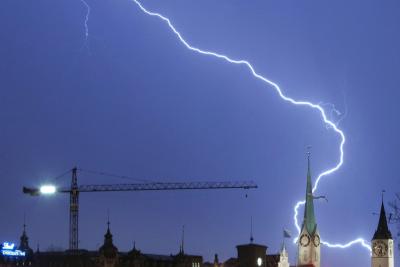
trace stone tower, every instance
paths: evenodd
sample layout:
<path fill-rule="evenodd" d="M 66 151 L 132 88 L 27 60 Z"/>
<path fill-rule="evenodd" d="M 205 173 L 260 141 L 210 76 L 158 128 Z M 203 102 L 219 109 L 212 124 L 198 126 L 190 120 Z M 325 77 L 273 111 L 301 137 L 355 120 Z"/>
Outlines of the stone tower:
<path fill-rule="evenodd" d="M 394 251 L 393 247 L 394 245 L 391 233 L 388 227 L 385 210 L 384 204 L 382 199 L 380 215 L 378 226 L 373 237 L 372 242 L 372 252 L 371 267 L 394 267 Z"/>
<path fill-rule="evenodd" d="M 304 211 L 304 216 L 300 234 L 298 238 L 298 257 L 297 261 L 299 266 L 311 266 L 320 267 L 320 237 L 315 218 L 313 201 L 314 199 L 312 191 L 312 187 L 310 165 L 310 153 L 308 153 L 308 167 L 307 174 L 306 199 Z"/>

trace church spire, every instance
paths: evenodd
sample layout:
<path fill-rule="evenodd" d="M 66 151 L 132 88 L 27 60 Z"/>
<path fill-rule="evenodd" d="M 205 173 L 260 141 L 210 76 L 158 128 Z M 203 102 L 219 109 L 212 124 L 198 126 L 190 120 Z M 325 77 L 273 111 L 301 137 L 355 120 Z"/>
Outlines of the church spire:
<path fill-rule="evenodd" d="M 27 263 L 29 262 L 33 254 L 33 250 L 29 247 L 29 239 L 26 232 L 26 225 L 25 214 L 24 216 L 23 231 L 21 236 L 20 239 L 20 243 L 18 249 L 26 253 L 24 261 Z"/>
<path fill-rule="evenodd" d="M 383 196 L 382 199 L 380 215 L 378 226 L 373 237 L 373 240 L 378 239 L 392 239 L 392 235 L 388 227 L 385 209 L 383 200 Z"/>
<path fill-rule="evenodd" d="M 26 233 L 26 224 L 25 213 L 24 216 L 23 230 L 22 234 L 20 238 L 20 242 L 19 249 L 22 250 L 26 250 L 30 249 L 28 239 L 29 241 L 29 239 Z"/>
<path fill-rule="evenodd" d="M 308 232 L 308 233 L 313 234 L 316 228 L 316 222 L 314 212 L 313 194 L 312 189 L 311 173 L 310 166 L 310 157 L 311 153 L 309 151 L 307 154 L 308 162 L 307 177 L 306 198 L 305 208 L 304 212 L 303 229 L 305 226 Z"/>

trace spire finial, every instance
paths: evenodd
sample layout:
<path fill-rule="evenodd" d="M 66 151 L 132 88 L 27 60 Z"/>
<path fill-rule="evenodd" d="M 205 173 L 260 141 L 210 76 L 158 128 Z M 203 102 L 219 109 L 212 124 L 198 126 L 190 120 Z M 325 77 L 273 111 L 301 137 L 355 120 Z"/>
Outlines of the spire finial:
<path fill-rule="evenodd" d="M 107 211 L 107 227 L 109 231 L 110 228 L 110 219 L 109 208 Z"/>
<path fill-rule="evenodd" d="M 384 195 L 386 192 L 387 191 L 383 189 L 381 193 L 382 203 L 384 202 Z"/>
<path fill-rule="evenodd" d="M 23 231 L 25 234 L 26 230 L 26 212 L 24 212 L 23 227 Z"/>
<path fill-rule="evenodd" d="M 253 243 L 254 240 L 253 235 L 253 222 L 252 217 L 251 215 L 251 219 L 250 232 L 250 243 Z"/>
<path fill-rule="evenodd" d="M 307 153 L 306 151 L 307 157 L 307 170 L 309 176 L 310 174 L 310 166 L 311 150 L 312 146 L 307 146 Z"/>

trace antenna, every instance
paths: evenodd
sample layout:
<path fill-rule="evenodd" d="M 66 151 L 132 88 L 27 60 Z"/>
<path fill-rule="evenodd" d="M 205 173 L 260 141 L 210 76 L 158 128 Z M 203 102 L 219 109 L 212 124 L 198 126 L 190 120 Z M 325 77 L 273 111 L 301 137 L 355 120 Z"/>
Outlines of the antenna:
<path fill-rule="evenodd" d="M 185 225 L 183 225 L 182 227 L 182 231 L 181 246 L 180 253 L 183 254 L 184 254 L 184 245 L 185 229 Z"/>

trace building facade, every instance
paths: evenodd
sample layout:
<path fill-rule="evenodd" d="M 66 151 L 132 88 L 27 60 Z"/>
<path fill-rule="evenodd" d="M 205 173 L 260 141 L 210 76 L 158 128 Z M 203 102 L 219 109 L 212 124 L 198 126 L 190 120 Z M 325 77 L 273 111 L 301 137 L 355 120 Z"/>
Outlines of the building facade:
<path fill-rule="evenodd" d="M 253 238 L 250 243 L 237 246 L 237 258 L 230 258 L 224 262 L 220 263 L 218 259 L 218 255 L 216 253 L 213 264 L 207 262 L 203 264 L 203 267 L 290 267 L 288 256 L 285 246 L 282 246 L 280 253 L 276 254 L 267 254 L 267 246 L 253 243 Z"/>

